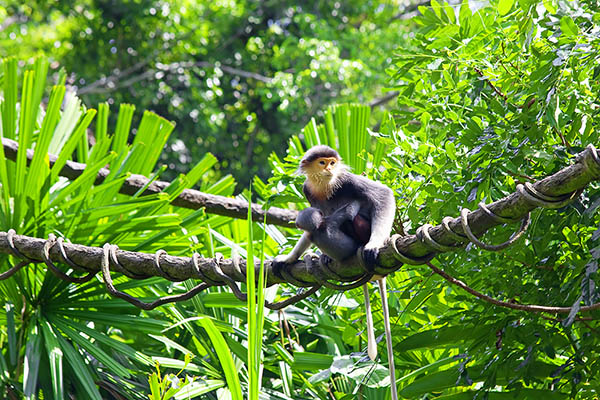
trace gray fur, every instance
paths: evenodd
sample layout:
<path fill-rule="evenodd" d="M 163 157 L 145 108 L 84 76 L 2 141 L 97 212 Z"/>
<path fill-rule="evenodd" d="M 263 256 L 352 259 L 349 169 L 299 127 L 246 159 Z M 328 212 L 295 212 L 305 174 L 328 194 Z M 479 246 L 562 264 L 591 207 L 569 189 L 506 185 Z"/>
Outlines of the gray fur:
<path fill-rule="evenodd" d="M 360 244 L 350 236 L 345 233 L 340 229 L 342 224 L 346 222 L 351 222 L 357 214 L 360 208 L 360 203 L 355 201 L 337 210 L 329 216 L 324 217 L 322 212 L 318 208 L 309 207 L 301 211 L 298 215 L 296 221 L 297 227 L 306 231 L 310 234 L 310 240 L 325 254 L 334 260 L 341 261 L 353 256 L 356 252 Z"/>

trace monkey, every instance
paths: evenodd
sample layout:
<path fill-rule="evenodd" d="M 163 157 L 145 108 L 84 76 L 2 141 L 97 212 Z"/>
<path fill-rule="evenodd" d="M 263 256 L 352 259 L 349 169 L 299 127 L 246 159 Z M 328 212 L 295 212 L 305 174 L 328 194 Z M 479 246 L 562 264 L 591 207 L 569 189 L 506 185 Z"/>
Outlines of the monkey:
<path fill-rule="evenodd" d="M 348 167 L 344 165 L 338 152 L 329 146 L 318 145 L 309 149 L 300 161 L 298 172 L 306 176 L 303 193 L 313 209 L 320 210 L 327 226 L 327 217 L 336 215 L 339 211 L 343 215 L 354 209 L 358 203 L 359 209 L 353 218 L 342 221 L 338 217 L 333 218 L 336 223 L 343 222 L 338 228 L 342 233 L 352 238 L 358 243 L 364 245 L 363 254 L 364 261 L 368 268 L 373 269 L 377 260 L 379 249 L 390 235 L 394 221 L 396 204 L 392 190 L 386 186 L 350 172 Z M 385 279 L 383 276 L 378 279 L 384 313 L 392 395 L 392 399 L 397 399 L 392 344 L 387 303 Z M 286 255 L 277 256 L 274 261 L 276 265 L 293 263 L 309 248 L 314 236 L 314 229 L 305 231 L 290 253 Z M 370 301 L 366 283 L 363 287 L 367 320 L 368 354 L 372 361 L 377 353 L 371 314 Z M 332 243 L 334 248 L 322 249 L 323 253 L 332 252 L 336 255 L 327 254 L 333 258 L 349 251 L 349 247 L 345 241 L 338 248 Z M 310 210 L 308 215 L 300 213 L 300 229 L 306 221 L 311 228 L 315 226 L 311 219 L 320 217 Z M 324 237 L 316 237 L 319 242 Z M 320 243 L 315 242 L 318 248 Z"/>
<path fill-rule="evenodd" d="M 342 207 L 356 200 L 361 204 L 357 215 L 358 220 L 345 224 L 342 230 L 359 241 L 365 241 L 363 255 L 366 263 L 371 269 L 376 263 L 379 249 L 390 235 L 395 215 L 395 201 L 393 192 L 390 188 L 361 176 L 350 173 L 347 166 L 343 164 L 337 151 L 325 145 L 317 145 L 308 150 L 300 162 L 299 171 L 307 177 L 303 187 L 303 192 L 311 206 L 322 211 L 326 217 Z M 305 232 L 290 253 L 286 256 L 277 256 L 276 261 L 288 264 L 293 263 L 310 245 L 309 235 Z M 353 228 L 358 225 L 364 226 L 358 232 Z M 367 232 L 365 228 L 367 224 L 369 228 Z"/>

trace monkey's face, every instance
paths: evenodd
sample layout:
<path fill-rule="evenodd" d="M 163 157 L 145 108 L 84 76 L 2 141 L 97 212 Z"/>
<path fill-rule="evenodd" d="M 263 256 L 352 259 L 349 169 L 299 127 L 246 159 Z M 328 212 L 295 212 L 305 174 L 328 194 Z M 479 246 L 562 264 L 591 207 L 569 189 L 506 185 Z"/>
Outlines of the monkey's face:
<path fill-rule="evenodd" d="M 319 177 L 323 178 L 328 179 L 334 176 L 337 171 L 337 167 L 339 160 L 335 157 L 320 157 L 302 166 L 302 171 L 308 176 Z"/>

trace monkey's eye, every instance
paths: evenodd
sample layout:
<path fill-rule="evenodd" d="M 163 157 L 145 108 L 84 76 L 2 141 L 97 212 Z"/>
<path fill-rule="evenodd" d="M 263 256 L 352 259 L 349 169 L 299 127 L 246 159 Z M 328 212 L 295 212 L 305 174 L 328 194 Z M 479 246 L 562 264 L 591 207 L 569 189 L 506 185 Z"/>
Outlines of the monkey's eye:
<path fill-rule="evenodd" d="M 333 161 L 330 161 L 332 162 L 329 164 L 333 165 L 337 162 Z"/>
<path fill-rule="evenodd" d="M 320 165 L 325 165 L 325 161 L 322 160 L 320 161 L 319 162 Z"/>

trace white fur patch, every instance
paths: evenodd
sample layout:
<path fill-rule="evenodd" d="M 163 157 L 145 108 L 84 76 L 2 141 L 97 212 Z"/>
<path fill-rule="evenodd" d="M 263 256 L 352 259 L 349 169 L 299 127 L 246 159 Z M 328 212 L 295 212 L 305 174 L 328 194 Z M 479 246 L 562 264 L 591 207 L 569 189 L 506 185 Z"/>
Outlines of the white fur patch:
<path fill-rule="evenodd" d="M 322 200 L 329 199 L 336 190 L 340 188 L 343 182 L 340 177 L 343 173 L 348 171 L 348 167 L 344 164 L 338 161 L 334 174 L 328 176 L 328 175 L 321 173 L 306 173 L 309 190 L 314 196 Z"/>

